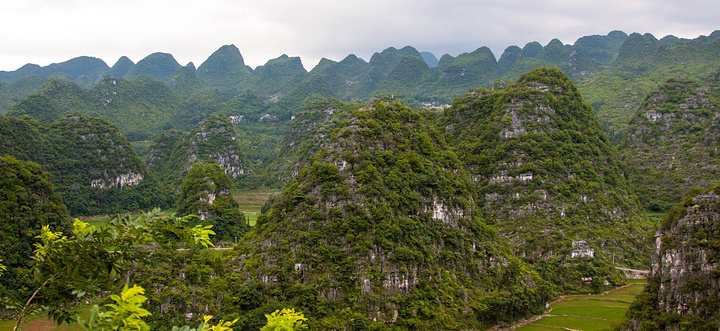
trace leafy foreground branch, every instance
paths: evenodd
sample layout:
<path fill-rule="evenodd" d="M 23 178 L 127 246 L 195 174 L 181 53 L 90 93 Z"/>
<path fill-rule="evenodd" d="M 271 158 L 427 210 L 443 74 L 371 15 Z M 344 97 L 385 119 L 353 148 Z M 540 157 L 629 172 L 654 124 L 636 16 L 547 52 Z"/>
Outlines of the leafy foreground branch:
<path fill-rule="evenodd" d="M 151 328 L 141 319 L 152 314 L 140 306 L 149 298 L 144 296 L 144 289 L 136 284 L 131 288 L 125 285 L 120 295 L 110 295 L 115 304 L 107 304 L 104 311 L 100 311 L 99 306 L 95 305 L 91 310 L 88 321 L 78 317 L 78 323 L 84 330 L 91 331 L 118 330 L 132 330 L 145 331 Z M 267 325 L 260 331 L 290 331 L 307 329 L 307 325 L 302 323 L 307 320 L 301 312 L 296 312 L 292 309 L 284 309 L 276 311 L 269 315 L 265 315 L 268 321 Z M 231 321 L 220 320 L 216 325 L 208 324 L 213 316 L 206 315 L 198 326 L 194 328 L 190 326 L 173 327 L 171 331 L 232 331 L 231 326 L 236 323 L 238 319 Z"/>
<path fill-rule="evenodd" d="M 108 225 L 97 228 L 79 220 L 75 220 L 70 237 L 60 232 L 54 232 L 48 226 L 44 226 L 37 238 L 41 242 L 35 243 L 35 249 L 31 264 L 32 276 L 36 284 L 40 284 L 26 301 L 14 303 L 18 310 L 16 324 L 14 330 L 17 330 L 24 317 L 46 308 L 49 316 L 58 324 L 71 321 L 73 316 L 71 312 L 77 300 L 87 295 L 94 296 L 109 292 L 114 293 L 124 285 L 130 283 L 138 265 L 155 265 L 166 262 L 156 258 L 155 251 L 174 249 L 180 244 L 186 244 L 205 247 L 212 246 L 209 235 L 215 235 L 210 226 L 198 225 L 194 227 L 186 226 L 190 217 L 181 218 L 173 216 L 161 217 L 159 208 L 136 217 L 125 216 L 112 218 Z"/>
<path fill-rule="evenodd" d="M 37 238 L 40 242 L 36 243 L 31 265 L 34 279 L 39 285 L 25 302 L 17 305 L 19 310 L 14 330 L 17 330 L 25 317 L 46 308 L 49 316 L 58 324 L 69 323 L 75 315 L 72 311 L 78 299 L 87 296 L 93 297 L 122 288 L 119 295 L 114 294 L 109 297 L 114 303 L 105 305 L 102 309 L 96 305 L 91 308 L 89 319 L 77 318 L 78 324 L 85 330 L 91 331 L 104 330 L 151 330 L 142 319 L 152 314 L 141 306 L 147 300 L 142 287 L 135 285 L 129 287 L 138 265 L 156 265 L 168 262 L 154 254 L 159 250 L 175 250 L 180 244 L 204 247 L 213 246 L 210 236 L 215 234 L 211 225 L 186 226 L 193 215 L 183 217 L 167 216 L 161 218 L 159 208 L 137 217 L 119 216 L 112 219 L 109 224 L 98 228 L 76 219 L 70 236 L 50 230 L 49 226 L 44 226 Z M 299 330 L 307 328 L 303 314 L 292 310 L 284 309 L 266 316 L 269 323 L 261 330 Z M 230 321 L 221 320 L 215 325 L 210 324 L 211 316 L 204 316 L 202 323 L 194 328 L 190 326 L 174 327 L 172 331 L 232 331 L 231 326 L 238 320 Z M 4 265 L 0 264 L 0 277 L 5 270 Z"/>

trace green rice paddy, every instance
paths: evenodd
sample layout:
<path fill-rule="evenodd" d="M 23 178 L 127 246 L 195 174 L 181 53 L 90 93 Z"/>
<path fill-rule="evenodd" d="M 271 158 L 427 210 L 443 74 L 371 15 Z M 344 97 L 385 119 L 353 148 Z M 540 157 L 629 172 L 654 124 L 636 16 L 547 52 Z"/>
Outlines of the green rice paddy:
<path fill-rule="evenodd" d="M 630 281 L 628 286 L 614 289 L 601 295 L 569 295 L 552 304 L 548 312 L 539 319 L 516 329 L 523 331 L 572 330 L 583 330 L 588 331 L 612 329 L 621 322 L 628 308 L 635 298 L 645 287 L 646 281 Z"/>

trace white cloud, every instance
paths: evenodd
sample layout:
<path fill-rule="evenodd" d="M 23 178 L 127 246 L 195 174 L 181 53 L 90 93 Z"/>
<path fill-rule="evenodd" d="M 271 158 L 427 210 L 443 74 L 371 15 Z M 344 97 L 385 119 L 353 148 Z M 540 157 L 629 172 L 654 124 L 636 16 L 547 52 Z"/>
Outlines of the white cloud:
<path fill-rule="evenodd" d="M 369 60 L 372 53 L 390 47 L 413 46 L 419 50 L 430 50 L 438 57 L 445 53 L 453 55 L 474 50 L 482 46 L 489 46 L 498 58 L 507 46 L 536 41 L 546 45 L 553 37 L 570 44 L 583 35 L 606 34 L 612 30 L 655 34 L 659 38 L 668 34 L 690 38 L 709 33 L 718 28 L 720 4 L 709 0 L 676 1 L 626 0 L 554 0 L 538 1 L 518 0 L 490 1 L 452 0 L 448 1 L 402 0 L 331 1 L 327 0 L 268 0 L 260 1 L 238 0 L 122 0 L 23 0 L 3 4 L 0 13 L 0 45 L 0 70 L 13 70 L 28 62 L 45 65 L 83 55 L 100 57 L 111 65 L 124 54 L 136 62 L 155 51 L 172 53 L 181 64 L 192 61 L 198 66 L 214 51 L 224 44 L 235 44 L 241 51 L 247 63 L 254 67 L 281 55 L 300 56 L 308 70 L 322 57 L 339 60 L 352 53 Z"/>

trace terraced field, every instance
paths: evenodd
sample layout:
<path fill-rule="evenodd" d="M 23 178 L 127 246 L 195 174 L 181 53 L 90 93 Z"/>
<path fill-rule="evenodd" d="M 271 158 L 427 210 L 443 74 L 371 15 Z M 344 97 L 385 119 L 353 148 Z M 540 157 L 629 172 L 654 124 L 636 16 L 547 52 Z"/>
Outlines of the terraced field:
<path fill-rule="evenodd" d="M 612 329 L 621 322 L 626 311 L 635 298 L 644 288 L 646 284 L 645 280 L 630 280 L 628 285 L 617 288 L 599 295 L 570 295 L 564 296 L 550 305 L 548 311 L 538 319 L 516 329 L 523 331 L 556 330 L 581 330 L 588 331 Z"/>

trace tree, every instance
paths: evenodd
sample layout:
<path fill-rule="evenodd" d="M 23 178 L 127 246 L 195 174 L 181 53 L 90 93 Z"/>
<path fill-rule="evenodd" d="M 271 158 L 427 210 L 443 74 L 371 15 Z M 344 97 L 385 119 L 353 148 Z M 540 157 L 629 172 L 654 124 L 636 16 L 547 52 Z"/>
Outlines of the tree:
<path fill-rule="evenodd" d="M 78 316 L 78 323 L 84 330 L 91 331 L 118 330 L 126 330 L 149 331 L 151 328 L 141 319 L 152 314 L 140 306 L 148 299 L 144 295 L 144 290 L 142 287 L 135 285 L 131 288 L 126 285 L 123 289 L 120 295 L 111 295 L 111 299 L 116 303 L 106 305 L 103 311 L 96 305 L 91 309 L 90 316 L 87 321 Z M 219 321 L 215 326 L 208 323 L 212 318 L 212 316 L 204 316 L 204 320 L 196 329 L 189 326 L 177 327 L 173 327 L 172 331 L 232 331 L 231 327 L 237 320 L 232 321 Z"/>
<path fill-rule="evenodd" d="M 113 218 L 108 224 L 98 228 L 76 219 L 70 236 L 51 230 L 49 226 L 43 225 L 30 267 L 34 279 L 39 285 L 26 301 L 17 303 L 19 310 L 15 330 L 19 326 L 23 318 L 33 311 L 46 307 L 49 315 L 59 324 L 70 321 L 72 304 L 75 299 L 89 295 L 96 295 L 106 291 L 113 292 L 132 281 L 137 265 L 157 264 L 167 262 L 157 258 L 155 252 L 159 250 L 176 248 L 179 242 L 206 247 L 212 246 L 209 236 L 214 234 L 210 226 L 197 225 L 191 228 L 187 226 L 190 217 L 160 216 L 160 210 L 156 209 L 136 217 L 126 216 Z"/>
<path fill-rule="evenodd" d="M 0 297 L 7 297 L 15 300 L 30 295 L 26 289 L 34 286 L 29 272 L 31 261 L 28 257 L 33 254 L 33 245 L 39 240 L 35 237 L 40 234 L 43 225 L 51 225 L 56 231 L 70 232 L 70 216 L 59 195 L 55 193 L 50 174 L 42 170 L 37 163 L 21 161 L 10 156 L 0 157 L 0 239 L 0 257 L 7 268 L 5 277 L 0 278 Z"/>
<path fill-rule="evenodd" d="M 241 237 L 250 229 L 244 217 L 239 211 L 239 206 L 231 194 L 232 180 L 218 164 L 209 164 L 195 163 L 189 171 L 180 188 L 180 197 L 177 203 L 177 209 L 180 215 L 197 214 L 200 220 L 213 225 L 217 240 L 231 240 L 235 237 Z"/>
<path fill-rule="evenodd" d="M 270 314 L 265 315 L 268 321 L 267 325 L 262 328 L 261 331 L 291 331 L 307 329 L 307 325 L 302 322 L 307 321 L 302 312 L 297 312 L 293 309 L 284 308 L 281 310 L 277 310 Z"/>

